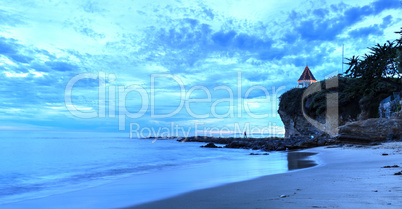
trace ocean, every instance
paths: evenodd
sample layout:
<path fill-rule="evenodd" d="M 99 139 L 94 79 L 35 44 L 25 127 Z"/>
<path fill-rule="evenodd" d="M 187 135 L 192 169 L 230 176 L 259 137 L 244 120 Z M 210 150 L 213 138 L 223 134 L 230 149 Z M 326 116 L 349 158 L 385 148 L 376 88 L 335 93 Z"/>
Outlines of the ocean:
<path fill-rule="evenodd" d="M 241 149 L 222 149 L 200 148 L 207 143 L 198 143 L 192 142 L 182 143 L 175 140 L 160 140 L 130 139 L 127 133 L 64 132 L 60 131 L 1 131 L 0 139 L 0 208 L 24 208 L 29 207 L 56 208 L 115 208 L 133 205 L 165 198 L 191 191 L 256 178 L 261 176 L 287 172 L 290 168 L 288 164 L 288 156 L 286 152 L 271 152 L 267 155 L 250 155 L 250 152 L 261 152 Z M 71 203 L 65 199 L 74 199 Z"/>

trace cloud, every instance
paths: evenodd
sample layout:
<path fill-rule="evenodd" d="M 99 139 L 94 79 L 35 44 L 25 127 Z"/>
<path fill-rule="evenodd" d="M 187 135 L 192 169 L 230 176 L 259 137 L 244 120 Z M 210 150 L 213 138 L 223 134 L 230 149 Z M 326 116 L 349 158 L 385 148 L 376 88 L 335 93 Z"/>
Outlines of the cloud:
<path fill-rule="evenodd" d="M 321 9 L 313 10 L 313 14 L 320 18 L 311 18 L 309 13 L 298 13 L 294 11 L 289 14 L 289 17 L 298 24 L 295 29 L 301 36 L 304 39 L 308 41 L 318 40 L 325 41 L 331 41 L 348 28 L 370 16 L 377 15 L 386 10 L 399 8 L 398 2 L 391 0 L 378 0 L 369 5 L 350 7 L 345 8 L 345 4 L 331 5 L 332 10 L 336 12 L 334 15 L 326 15 L 329 10 Z M 373 27 L 370 29 L 362 29 L 362 34 L 366 34 L 369 30 L 374 31 Z"/>
<path fill-rule="evenodd" d="M 20 19 L 22 19 L 20 15 L 16 14 L 14 14 L 10 12 L 0 9 L 0 24 L 4 26 L 10 26 L 14 27 L 20 24 L 21 24 L 25 23 Z M 1 28 L 0 30 L 2 30 Z"/>
<path fill-rule="evenodd" d="M 82 7 L 85 12 L 90 13 L 99 13 L 104 12 L 107 10 L 103 8 L 102 9 L 101 3 L 97 1 L 93 0 L 85 0 L 87 1 L 82 1 Z"/>
<path fill-rule="evenodd" d="M 325 18 L 326 16 L 329 12 L 329 10 L 327 9 L 320 8 L 318 9 L 313 10 L 312 14 L 313 14 L 318 18 Z"/>
<path fill-rule="evenodd" d="M 373 14 L 378 14 L 385 10 L 392 9 L 399 9 L 401 5 L 400 6 L 400 2 L 392 0 L 378 0 L 373 3 L 373 7 L 374 9 Z"/>
<path fill-rule="evenodd" d="M 381 42 L 391 37 L 387 31 L 401 22 L 394 10 L 398 8 L 397 1 L 389 0 L 353 4 L 317 2 L 283 2 L 287 6 L 282 8 L 269 3 L 269 13 L 246 12 L 262 9 L 252 4 L 240 11 L 224 2 L 153 1 L 133 4 L 91 0 L 61 4 L 31 4 L 29 9 L 18 1 L 10 1 L 8 6 L 0 9 L 0 19 L 2 27 L 0 35 L 0 80 L 1 106 L 0 117 L 12 121 L 20 120 L 30 124 L 71 128 L 88 128 L 105 127 L 116 131 L 117 123 L 115 118 L 82 120 L 71 115 L 64 106 L 64 92 L 67 82 L 78 73 L 103 71 L 116 76 L 115 81 L 107 81 L 108 88 L 126 87 L 133 84 L 140 85 L 149 93 L 151 84 L 151 75 L 155 73 L 167 73 L 180 77 L 186 90 L 196 85 L 202 85 L 212 92 L 212 101 L 229 97 L 227 90 L 214 90 L 219 84 L 228 87 L 236 98 L 247 99 L 255 112 L 276 111 L 275 106 L 266 106 L 258 100 L 265 95 L 263 91 L 255 90 L 245 98 L 245 92 L 251 87 L 260 85 L 270 89 L 284 86 L 289 89 L 294 87 L 298 78 L 307 63 L 318 79 L 340 68 L 342 44 L 345 44 L 346 56 L 367 48 L 373 42 Z M 156 113 L 168 113 L 174 110 L 180 102 L 180 87 L 171 79 L 157 79 L 156 84 Z M 74 105 L 90 110 L 98 109 L 98 80 L 84 79 L 75 84 L 73 96 Z M 281 124 L 279 117 L 260 120 L 246 116 L 241 118 L 227 118 L 221 122 L 210 117 L 204 120 L 212 125 L 219 126 L 250 122 L 260 125 L 270 120 Z M 184 110 L 173 117 L 159 120 L 159 124 L 177 121 L 192 125 L 195 120 Z M 133 92 L 127 95 L 127 109 L 134 112 L 138 110 L 142 101 L 137 93 Z M 127 121 L 139 122 L 145 126 L 154 126 L 149 109 L 142 118 Z M 211 104 L 192 104 L 196 113 L 208 113 Z M 217 112 L 226 113 L 231 104 L 227 102 L 219 104 Z M 203 94 L 194 92 L 193 97 L 204 98 Z M 243 77 L 236 77 L 240 71 Z M 240 79 L 240 93 L 237 85 Z M 285 8 L 292 11 L 280 11 Z"/>
<path fill-rule="evenodd" d="M 34 60 L 33 55 L 38 52 L 40 52 L 38 53 L 47 52 L 45 50 L 41 50 L 34 52 L 31 48 L 23 46 L 22 44 L 18 43 L 18 41 L 14 39 L 10 38 L 8 38 L 0 37 L 0 55 L 2 55 L 17 63 L 27 64 Z"/>
<path fill-rule="evenodd" d="M 392 15 L 389 15 L 383 18 L 383 23 L 381 24 L 381 28 L 384 29 L 391 24 L 393 19 Z"/>
<path fill-rule="evenodd" d="M 78 67 L 73 64 L 62 61 L 51 61 L 44 63 L 49 67 L 54 70 L 63 72 L 68 71 L 77 71 Z"/>
<path fill-rule="evenodd" d="M 226 32 L 220 31 L 212 35 L 212 39 L 216 45 L 226 47 L 232 44 L 233 40 L 237 33 L 234 31 L 233 30 Z"/>
<path fill-rule="evenodd" d="M 79 32 L 87 36 L 92 38 L 99 39 L 105 38 L 105 35 L 100 33 L 95 32 L 93 29 L 85 27 L 78 29 Z"/>
<path fill-rule="evenodd" d="M 375 36 L 380 36 L 384 34 L 384 29 L 385 29 L 390 25 L 392 24 L 393 20 L 393 19 L 392 15 L 388 15 L 381 20 L 383 20 L 381 24 L 375 24 L 368 26 L 364 27 L 360 27 L 355 29 L 348 32 L 348 35 L 353 38 L 358 39 L 364 38 L 370 36 L 368 35 Z"/>
<path fill-rule="evenodd" d="M 8 39 L 3 37 L 0 37 L 0 54 L 8 55 L 13 54 L 14 54 L 18 51 L 15 49 L 19 47 L 18 46 L 20 45 L 16 44 L 16 40 L 12 39 Z"/>
<path fill-rule="evenodd" d="M 349 35 L 350 36 L 354 38 L 361 38 L 366 37 L 370 35 L 381 35 L 383 34 L 383 30 L 376 24 L 377 25 L 367 26 L 369 27 L 364 27 L 353 30 L 348 33 Z"/>
<path fill-rule="evenodd" d="M 273 42 L 272 40 L 267 37 L 264 37 L 263 38 L 255 36 L 256 35 L 249 35 L 244 33 L 240 33 L 240 34 L 236 36 L 234 41 L 237 48 L 241 50 L 253 51 L 260 50 L 267 50 L 272 47 L 271 46 Z"/>

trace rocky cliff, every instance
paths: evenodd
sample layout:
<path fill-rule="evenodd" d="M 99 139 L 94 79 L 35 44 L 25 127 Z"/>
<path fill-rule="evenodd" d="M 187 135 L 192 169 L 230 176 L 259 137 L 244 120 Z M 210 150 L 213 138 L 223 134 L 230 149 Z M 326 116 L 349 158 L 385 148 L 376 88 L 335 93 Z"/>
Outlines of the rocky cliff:
<path fill-rule="evenodd" d="M 201 147 L 212 148 L 237 148 L 269 151 L 278 150 L 299 149 L 319 146 L 330 145 L 342 146 L 343 143 L 363 143 L 376 144 L 380 141 L 389 140 L 402 140 L 402 111 L 396 114 L 390 119 L 375 118 L 367 119 L 378 114 L 378 106 L 380 101 L 390 95 L 394 89 L 384 86 L 379 85 L 374 94 L 365 95 L 360 93 L 361 87 L 358 79 L 344 78 L 339 78 L 335 77 L 327 81 L 313 84 L 309 88 L 293 89 L 285 93 L 281 96 L 278 112 L 285 126 L 285 138 L 235 138 L 231 137 L 225 138 L 219 138 L 203 136 L 198 136 L 176 139 L 182 142 L 205 142 L 210 143 Z M 328 121 L 336 121 L 336 135 L 327 129 L 333 125 Z M 336 114 L 336 120 L 327 116 L 328 109 Z M 317 128 L 313 123 L 326 124 Z M 225 144 L 225 146 L 217 146 L 215 144 Z M 305 92 L 316 92 L 311 94 Z"/>
<path fill-rule="evenodd" d="M 375 118 L 378 114 L 378 106 L 380 101 L 392 93 L 393 89 L 385 87 L 378 88 L 374 95 L 363 96 L 362 94 L 357 94 L 355 89 L 359 87 L 359 79 L 341 78 L 336 77 L 331 79 L 336 81 L 338 85 L 327 85 L 333 81 L 318 82 L 312 85 L 308 88 L 319 89 L 321 90 L 303 98 L 303 94 L 306 95 L 307 88 L 297 89 L 293 89 L 285 93 L 281 97 L 278 112 L 285 126 L 285 138 L 312 138 L 316 137 L 322 139 L 338 139 L 345 142 L 357 141 L 364 142 L 382 141 L 388 139 L 401 139 L 402 119 L 400 118 L 385 119 Z M 334 104 L 327 104 L 329 100 L 327 98 L 331 93 L 336 93 L 338 104 L 336 123 L 339 128 L 337 131 L 337 136 L 328 134 L 330 132 L 325 129 L 325 125 L 321 125 L 321 129 L 311 123 L 312 119 L 317 124 L 325 124 L 328 119 L 326 116 L 328 107 Z"/>
<path fill-rule="evenodd" d="M 325 81 L 312 84 L 309 88 L 322 89 L 315 93 L 304 98 L 302 98 L 307 88 L 296 88 L 284 93 L 280 98 L 280 102 L 278 112 L 285 126 L 285 137 L 309 137 L 314 136 L 325 137 L 329 137 L 325 130 L 319 129 L 306 119 L 307 116 L 319 123 L 325 124 L 326 120 L 327 99 L 327 95 L 334 93 L 338 94 L 338 104 L 334 104 L 339 107 L 337 120 L 339 125 L 343 125 L 348 122 L 357 121 L 361 115 L 367 115 L 366 111 L 359 102 L 362 98 L 358 97 L 350 97 L 346 92 L 347 87 L 354 80 L 343 78 L 332 78 L 332 80 L 336 80 L 337 86 L 326 87 Z"/>

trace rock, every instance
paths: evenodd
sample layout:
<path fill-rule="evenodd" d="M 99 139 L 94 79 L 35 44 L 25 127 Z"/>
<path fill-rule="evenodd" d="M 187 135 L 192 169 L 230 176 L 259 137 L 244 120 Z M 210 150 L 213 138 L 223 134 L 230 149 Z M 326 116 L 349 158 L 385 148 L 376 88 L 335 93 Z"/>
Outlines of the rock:
<path fill-rule="evenodd" d="M 402 109 L 401 111 L 394 113 L 391 117 L 391 118 L 396 119 L 402 119 Z"/>
<path fill-rule="evenodd" d="M 335 145 L 330 145 L 332 146 L 328 146 L 325 148 L 339 148 L 341 146 Z"/>
<path fill-rule="evenodd" d="M 248 148 L 248 144 L 249 145 L 246 141 L 235 141 L 231 142 L 224 147 L 231 148 Z"/>
<path fill-rule="evenodd" d="M 395 175 L 402 175 L 402 171 L 399 172 L 395 173 L 393 174 Z"/>
<path fill-rule="evenodd" d="M 262 153 L 264 154 L 256 153 L 250 153 L 250 155 L 269 155 L 269 153 Z"/>
<path fill-rule="evenodd" d="M 281 198 L 289 197 L 287 195 L 280 195 L 280 199 Z"/>
<path fill-rule="evenodd" d="M 213 143 L 208 143 L 207 145 L 203 146 L 200 147 L 213 148 L 223 148 L 219 146 L 217 146 Z"/>
<path fill-rule="evenodd" d="M 326 140 L 322 139 L 319 139 L 317 142 L 317 146 L 324 146 L 326 144 Z"/>
<path fill-rule="evenodd" d="M 347 93 L 344 87 L 346 86 L 359 84 L 359 81 L 340 77 L 336 78 L 334 78 L 321 82 L 314 83 L 306 89 L 295 88 L 281 94 L 278 112 L 285 127 L 285 136 L 286 138 L 299 136 L 319 138 L 323 135 L 333 134 L 333 131 L 327 130 L 326 117 L 327 107 L 338 107 L 338 120 L 339 125 L 344 125 L 348 122 L 356 121 L 360 114 L 360 118 L 364 118 L 369 116 L 368 112 L 364 110 L 370 106 L 362 106 L 359 102 L 362 96 L 362 95 L 352 99 L 347 97 Z M 337 103 L 330 103 L 328 104 L 325 102 L 328 97 L 328 90 L 322 87 L 324 83 L 327 84 L 339 84 L 339 99 Z M 307 120 L 317 122 L 323 125 L 319 129 Z M 371 104 L 369 99 L 366 102 L 361 104 Z M 317 90 L 319 92 L 312 93 Z M 368 116 L 361 117 L 366 114 Z"/>
<path fill-rule="evenodd" d="M 358 95 L 354 98 L 349 97 L 350 94 L 346 90 L 348 86 L 357 86 L 362 83 L 360 79 L 353 79 L 338 77 L 335 82 L 339 85 L 337 90 L 339 94 L 339 98 L 336 104 L 322 102 L 328 97 L 328 92 L 324 86 L 331 81 L 331 79 L 324 82 L 318 82 L 313 84 L 308 88 L 299 89 L 297 88 L 289 90 L 281 95 L 278 112 L 285 127 L 285 137 L 290 139 L 299 137 L 304 138 L 312 138 L 317 140 L 313 141 L 308 139 L 305 141 L 288 141 L 284 146 L 290 149 L 304 148 L 334 144 L 342 142 L 351 143 L 366 144 L 382 142 L 387 140 L 398 141 L 402 141 L 402 110 L 391 115 L 390 119 L 380 118 L 374 118 L 377 111 L 373 112 L 373 98 L 368 96 Z M 338 122 L 339 128 L 337 137 L 333 137 L 334 130 L 329 131 L 326 122 L 326 110 L 333 105 L 338 106 Z M 282 144 L 271 145 L 269 149 L 274 150 L 282 150 Z M 335 139 L 330 141 L 328 133 Z M 317 92 L 308 96 L 312 92 Z M 315 126 L 311 124 L 315 122 Z"/>
<path fill-rule="evenodd" d="M 398 168 L 400 166 L 396 165 L 392 165 L 394 166 L 384 166 L 381 168 Z"/>
<path fill-rule="evenodd" d="M 383 153 L 382 156 L 387 156 L 388 154 L 387 153 Z"/>
<path fill-rule="evenodd" d="M 315 137 L 312 140 L 311 137 L 302 137 L 280 138 L 276 137 L 262 138 L 249 138 L 245 139 L 241 138 L 225 138 L 203 137 L 190 137 L 178 139 L 178 141 L 185 142 L 204 142 L 209 144 L 200 147 L 215 148 L 222 148 L 215 145 L 215 143 L 220 144 L 225 144 L 224 148 L 252 149 L 250 150 L 260 150 L 268 152 L 277 150 L 278 151 L 290 150 L 295 149 L 301 149 L 315 147 L 319 144 L 329 145 L 337 143 L 333 139 L 326 137 L 320 137 L 319 138 Z M 269 155 L 268 153 L 263 155 Z"/>
<path fill-rule="evenodd" d="M 377 118 L 367 119 L 367 120 L 349 123 L 340 127 L 339 128 L 339 134 L 337 138 L 342 142 L 360 143 L 364 143 L 368 144 L 374 142 L 385 141 L 390 138 L 395 139 L 399 139 L 402 134 L 402 119 L 393 119 Z"/>
<path fill-rule="evenodd" d="M 389 133 L 388 135 L 387 133 L 387 138 L 385 139 L 390 140 L 394 140 L 398 139 L 398 135 L 393 133 Z"/>
<path fill-rule="evenodd" d="M 286 113 L 283 111 L 278 110 L 278 112 L 285 127 L 285 137 L 309 136 L 313 135 L 316 133 L 322 133 L 322 132 L 309 123 L 304 117 L 303 115 L 290 116 Z"/>
<path fill-rule="evenodd" d="M 275 149 L 278 151 L 282 151 L 286 149 L 285 146 L 281 145 L 280 145 Z"/>

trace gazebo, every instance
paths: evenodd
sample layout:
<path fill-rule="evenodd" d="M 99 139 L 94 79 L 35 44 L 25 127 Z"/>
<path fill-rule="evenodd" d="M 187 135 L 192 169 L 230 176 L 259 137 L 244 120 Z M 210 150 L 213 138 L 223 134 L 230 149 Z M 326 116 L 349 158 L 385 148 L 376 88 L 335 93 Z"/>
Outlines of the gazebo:
<path fill-rule="evenodd" d="M 306 66 L 302 74 L 297 82 L 298 84 L 297 88 L 302 88 L 310 86 L 313 83 L 317 82 L 317 81 L 311 72 L 308 66 Z"/>

